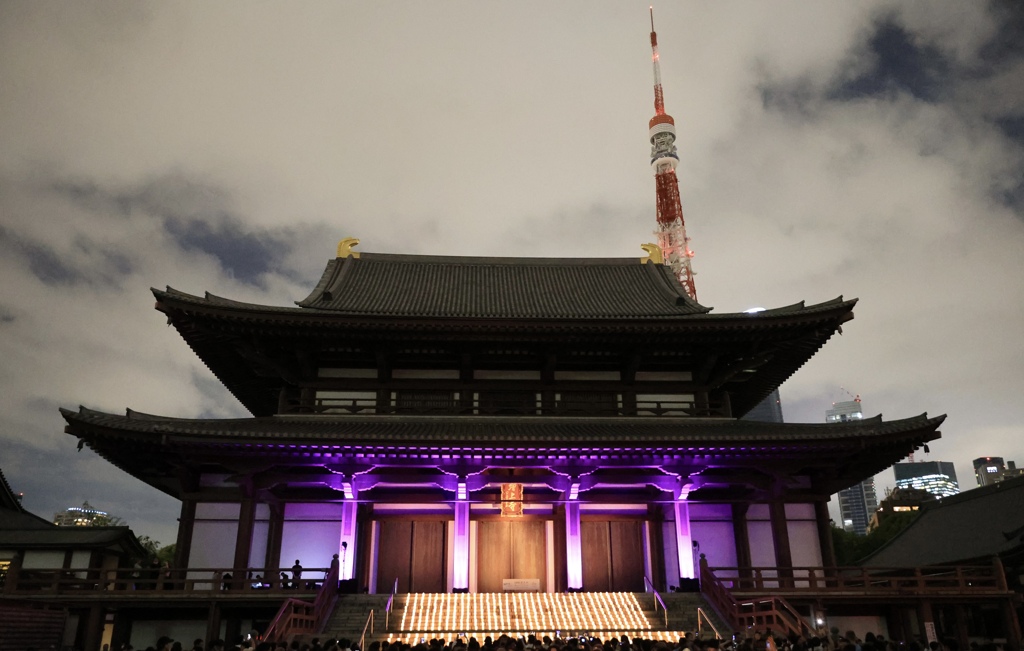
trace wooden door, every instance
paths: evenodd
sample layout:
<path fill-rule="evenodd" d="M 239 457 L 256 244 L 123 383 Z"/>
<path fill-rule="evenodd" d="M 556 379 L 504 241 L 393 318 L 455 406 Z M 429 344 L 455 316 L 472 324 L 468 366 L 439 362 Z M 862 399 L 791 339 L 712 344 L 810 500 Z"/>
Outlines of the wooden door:
<path fill-rule="evenodd" d="M 515 521 L 503 520 L 485 520 L 479 522 L 477 528 L 477 592 L 503 592 L 503 579 L 519 578 L 524 579 L 540 579 L 541 590 L 546 590 L 546 549 L 545 522 L 538 520 Z"/>
<path fill-rule="evenodd" d="M 389 589 L 398 578 L 398 592 L 446 592 L 446 522 L 437 520 L 381 520 L 380 525 L 380 541 L 378 555 L 378 589 Z"/>
<path fill-rule="evenodd" d="M 642 542 L 642 521 L 581 521 L 581 534 L 583 577 L 583 588 L 588 591 L 644 591 L 644 554 Z"/>

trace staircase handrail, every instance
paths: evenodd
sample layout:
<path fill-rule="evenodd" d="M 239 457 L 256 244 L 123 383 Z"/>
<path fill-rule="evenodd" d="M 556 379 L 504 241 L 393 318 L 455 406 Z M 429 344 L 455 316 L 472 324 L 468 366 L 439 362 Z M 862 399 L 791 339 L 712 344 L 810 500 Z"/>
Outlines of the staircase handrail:
<path fill-rule="evenodd" d="M 338 568 L 330 568 L 317 592 L 315 599 L 311 602 L 295 598 L 289 598 L 284 601 L 264 633 L 264 639 L 269 639 L 273 636 L 284 638 L 296 633 L 308 633 L 321 632 L 325 626 L 337 600 L 338 588 Z"/>
<path fill-rule="evenodd" d="M 329 618 L 333 612 L 338 599 L 339 587 L 339 567 L 332 566 L 327 573 L 313 603 L 314 625 L 315 632 L 319 633 L 323 632 Z"/>
<path fill-rule="evenodd" d="M 367 621 L 364 625 L 360 639 L 359 650 L 366 649 L 365 642 L 367 629 L 368 627 L 372 636 L 374 633 L 374 610 L 371 608 L 369 612 Z"/>
<path fill-rule="evenodd" d="M 659 603 L 664 613 L 665 628 L 667 629 L 669 620 L 668 608 L 660 594 L 649 577 L 648 578 L 645 573 L 644 578 L 645 584 L 650 590 L 654 597 L 654 610 L 657 614 Z"/>
<path fill-rule="evenodd" d="M 306 601 L 294 598 L 287 598 L 282 604 L 275 616 L 262 634 L 265 641 L 272 640 L 275 636 L 284 639 L 290 634 L 298 621 L 312 620 L 312 604 Z"/>
<path fill-rule="evenodd" d="M 804 619 L 783 597 L 776 595 L 766 595 L 762 598 L 740 605 L 731 593 L 717 577 L 708 565 L 705 555 L 701 554 L 699 566 L 702 593 L 706 596 L 711 604 L 727 621 L 736 631 L 755 627 L 760 623 L 781 626 L 784 634 L 795 633 L 799 635 L 813 636 L 814 632 Z"/>
<path fill-rule="evenodd" d="M 712 630 L 715 634 L 715 638 L 719 640 L 723 639 L 719 631 L 702 607 L 698 607 L 697 610 L 698 636 L 702 629 L 702 618 Z"/>
<path fill-rule="evenodd" d="M 393 587 L 385 608 L 385 626 L 384 631 L 389 630 L 389 620 L 390 614 L 393 609 L 398 587 L 398 578 L 396 577 L 393 584 Z"/>

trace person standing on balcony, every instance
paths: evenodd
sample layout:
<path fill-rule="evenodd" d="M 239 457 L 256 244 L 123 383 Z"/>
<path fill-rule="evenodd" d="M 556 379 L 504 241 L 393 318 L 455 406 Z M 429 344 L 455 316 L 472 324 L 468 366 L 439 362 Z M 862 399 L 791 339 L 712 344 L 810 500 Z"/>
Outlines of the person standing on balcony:
<path fill-rule="evenodd" d="M 296 559 L 295 563 L 292 568 L 292 578 L 293 586 L 297 589 L 301 587 L 301 581 L 302 567 L 299 559 Z"/>

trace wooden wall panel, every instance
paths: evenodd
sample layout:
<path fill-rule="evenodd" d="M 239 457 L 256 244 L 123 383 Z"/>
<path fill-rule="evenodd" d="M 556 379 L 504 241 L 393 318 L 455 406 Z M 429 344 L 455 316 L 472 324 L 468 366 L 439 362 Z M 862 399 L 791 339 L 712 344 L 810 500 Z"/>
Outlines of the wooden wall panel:
<path fill-rule="evenodd" d="M 609 539 L 609 522 L 582 521 L 581 526 L 581 536 L 583 580 L 583 589 L 587 591 L 612 591 Z"/>
<path fill-rule="evenodd" d="M 538 520 L 513 522 L 511 527 L 512 541 L 512 573 L 509 578 L 540 579 L 541 591 L 546 591 L 546 547 L 545 522 Z"/>
<path fill-rule="evenodd" d="M 611 589 L 617 591 L 643 592 L 645 588 L 644 579 L 644 552 L 642 542 L 641 521 L 612 521 L 610 523 Z"/>
<path fill-rule="evenodd" d="M 511 577 L 511 550 L 510 524 L 508 521 L 486 520 L 478 522 L 477 535 L 477 557 L 478 561 L 477 576 L 477 592 L 502 592 L 502 580 Z"/>
<path fill-rule="evenodd" d="M 411 547 L 411 592 L 446 592 L 446 530 L 446 522 L 435 520 L 431 521 L 414 521 L 412 526 Z"/>
<path fill-rule="evenodd" d="M 378 586 L 385 586 L 388 592 L 396 577 L 398 580 L 398 592 L 403 593 L 410 593 L 412 561 L 411 563 L 413 522 L 409 520 L 381 520 L 380 525 L 380 537 L 378 555 Z"/>

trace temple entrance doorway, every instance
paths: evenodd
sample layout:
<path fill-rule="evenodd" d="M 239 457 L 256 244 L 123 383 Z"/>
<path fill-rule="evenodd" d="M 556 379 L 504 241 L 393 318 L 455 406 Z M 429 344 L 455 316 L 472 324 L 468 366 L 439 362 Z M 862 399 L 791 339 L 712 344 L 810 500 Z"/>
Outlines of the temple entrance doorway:
<path fill-rule="evenodd" d="M 642 533 L 643 522 L 636 520 L 617 521 L 581 521 L 581 537 L 583 580 L 583 589 L 587 591 L 625 591 L 644 592 L 644 553 Z"/>
<path fill-rule="evenodd" d="M 504 579 L 540 579 L 540 591 L 546 591 L 546 553 L 545 520 L 482 520 L 477 523 L 477 592 L 502 592 Z"/>
<path fill-rule="evenodd" d="M 444 520 L 396 520 L 380 520 L 378 575 L 388 591 L 394 579 L 398 578 L 398 593 L 426 592 L 446 592 L 447 524 Z"/>

